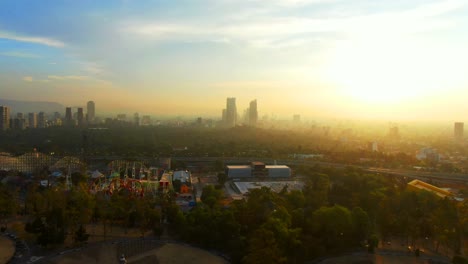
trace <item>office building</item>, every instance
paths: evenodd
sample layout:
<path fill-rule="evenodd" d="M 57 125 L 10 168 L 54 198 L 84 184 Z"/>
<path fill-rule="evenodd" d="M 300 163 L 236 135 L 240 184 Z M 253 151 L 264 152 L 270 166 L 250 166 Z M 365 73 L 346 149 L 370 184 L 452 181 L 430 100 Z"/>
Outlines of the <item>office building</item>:
<path fill-rule="evenodd" d="M 28 116 L 28 127 L 31 128 L 36 128 L 37 126 L 37 117 L 36 113 L 29 113 Z"/>
<path fill-rule="evenodd" d="M 459 141 L 463 140 L 464 132 L 464 123 L 462 122 L 455 122 L 454 125 L 454 134 L 455 140 Z"/>
<path fill-rule="evenodd" d="M 77 111 L 77 116 L 78 126 L 84 126 L 85 121 L 84 116 L 83 108 L 78 108 Z"/>
<path fill-rule="evenodd" d="M 141 124 L 143 126 L 147 126 L 151 125 L 151 117 L 148 115 L 144 115 L 143 117 L 142 115 Z"/>
<path fill-rule="evenodd" d="M 297 124 L 301 122 L 301 116 L 299 114 L 295 114 L 294 116 L 293 114 L 293 122 Z"/>
<path fill-rule="evenodd" d="M 74 123 L 72 117 L 72 111 L 71 107 L 66 107 L 65 120 L 64 125 L 67 126 L 71 126 L 75 125 L 72 123 Z"/>
<path fill-rule="evenodd" d="M 45 128 L 46 126 L 46 120 L 44 112 L 39 112 L 37 119 L 37 127 L 40 128 Z"/>
<path fill-rule="evenodd" d="M 222 109 L 222 119 L 221 119 L 223 124 L 227 123 L 226 122 L 226 109 Z"/>
<path fill-rule="evenodd" d="M 93 123 L 95 120 L 95 105 L 94 101 L 88 101 L 87 104 L 87 119 L 88 123 Z"/>
<path fill-rule="evenodd" d="M 135 126 L 139 126 L 140 124 L 140 118 L 138 113 L 135 113 L 134 116 L 134 124 Z"/>
<path fill-rule="evenodd" d="M 258 119 L 257 102 L 257 100 L 254 100 L 250 102 L 249 109 L 249 115 L 248 113 L 249 122 L 250 126 L 256 126 Z"/>
<path fill-rule="evenodd" d="M 235 127 L 237 122 L 237 115 L 236 98 L 227 98 L 226 107 L 226 125 L 229 127 Z"/>
<path fill-rule="evenodd" d="M 0 130 L 4 131 L 8 129 L 10 126 L 10 108 L 6 106 L 0 106 Z"/>
<path fill-rule="evenodd" d="M 287 178 L 291 177 L 291 170 L 288 166 L 284 165 L 267 165 L 262 162 L 253 162 L 249 165 L 227 165 L 225 168 L 225 172 L 229 179 L 236 178 Z"/>

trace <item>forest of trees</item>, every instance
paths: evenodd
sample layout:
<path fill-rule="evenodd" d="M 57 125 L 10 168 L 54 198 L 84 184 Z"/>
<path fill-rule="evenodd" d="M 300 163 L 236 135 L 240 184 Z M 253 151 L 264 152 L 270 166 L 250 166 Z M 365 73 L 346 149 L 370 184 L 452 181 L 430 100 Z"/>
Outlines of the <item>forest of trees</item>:
<path fill-rule="evenodd" d="M 37 243 L 45 247 L 63 244 L 68 235 L 78 245 L 88 239 L 86 228 L 90 223 L 102 225 L 104 232 L 115 226 L 140 229 L 142 236 L 150 234 L 157 237 L 165 232 L 174 238 L 208 249 L 224 253 L 234 263 L 299 263 L 308 260 L 354 250 L 367 250 L 371 253 L 379 242 L 392 238 L 398 238 L 417 249 L 427 237 L 438 251 L 440 248 L 449 249 L 455 254 L 462 253 L 463 243 L 468 226 L 468 202 L 457 202 L 447 199 L 442 199 L 429 192 L 414 192 L 406 190 L 406 183 L 399 178 L 384 177 L 350 168 L 343 170 L 316 167 L 298 169 L 307 176 L 303 190 L 290 190 L 286 187 L 281 192 L 276 193 L 267 188 L 251 190 L 247 199 L 234 201 L 228 206 L 221 202 L 225 197 L 223 189 L 218 186 L 209 185 L 204 188 L 200 203 L 190 211 L 183 213 L 174 202 L 174 193 L 147 194 L 142 198 L 124 190 L 109 196 L 104 193 L 90 194 L 84 182 L 77 182 L 71 190 L 65 191 L 59 188 L 47 188 L 30 185 L 25 194 L 24 204 L 15 204 L 11 198 L 19 195 L 11 186 L 0 186 L 0 217 L 5 218 L 17 214 L 23 214 L 30 219 L 25 227 L 26 231 L 35 235 Z"/>

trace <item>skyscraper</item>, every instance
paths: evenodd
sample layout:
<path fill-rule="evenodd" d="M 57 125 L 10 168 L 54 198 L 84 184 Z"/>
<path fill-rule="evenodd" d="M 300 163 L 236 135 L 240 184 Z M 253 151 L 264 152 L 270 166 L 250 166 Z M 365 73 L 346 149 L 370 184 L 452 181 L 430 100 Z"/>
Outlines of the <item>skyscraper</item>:
<path fill-rule="evenodd" d="M 95 119 L 95 105 L 94 101 L 88 101 L 87 104 L 87 119 L 88 123 L 93 123 Z"/>
<path fill-rule="evenodd" d="M 258 118 L 257 104 L 257 100 L 256 99 L 250 102 L 249 111 L 249 122 L 250 126 L 256 126 Z"/>
<path fill-rule="evenodd" d="M 78 108 L 77 111 L 77 116 L 78 126 L 83 126 L 84 124 L 84 115 L 83 108 Z"/>
<path fill-rule="evenodd" d="M 10 126 L 10 108 L 6 106 L 0 106 L 0 130 L 4 131 L 8 129 Z"/>
<path fill-rule="evenodd" d="M 45 116 L 44 112 L 39 112 L 37 120 L 37 127 L 40 128 L 44 128 L 46 127 L 46 123 Z"/>
<path fill-rule="evenodd" d="M 72 111 L 71 107 L 66 107 L 65 120 L 64 125 L 67 126 L 71 126 L 73 125 L 72 122 L 73 121 L 72 116 Z"/>
<path fill-rule="evenodd" d="M 226 109 L 226 124 L 228 127 L 232 127 L 236 126 L 237 119 L 237 115 L 236 98 L 227 98 Z"/>
<path fill-rule="evenodd" d="M 134 124 L 135 126 L 139 126 L 140 124 L 140 118 L 138 113 L 135 113 L 134 116 Z"/>
<path fill-rule="evenodd" d="M 28 127 L 31 128 L 36 128 L 37 126 L 37 117 L 36 113 L 29 113 L 28 116 Z"/>
<path fill-rule="evenodd" d="M 455 139 L 459 141 L 463 140 L 464 128 L 464 123 L 462 122 L 455 122 L 454 125 L 454 135 Z"/>

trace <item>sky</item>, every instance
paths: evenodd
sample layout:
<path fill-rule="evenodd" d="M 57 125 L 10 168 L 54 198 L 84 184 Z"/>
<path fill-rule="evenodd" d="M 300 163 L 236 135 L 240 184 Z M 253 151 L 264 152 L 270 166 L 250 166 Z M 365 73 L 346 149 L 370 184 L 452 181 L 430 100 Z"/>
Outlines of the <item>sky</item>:
<path fill-rule="evenodd" d="M 291 117 L 298 113 L 305 119 L 319 117 L 398 120 L 407 119 L 468 120 L 468 73 L 468 1 L 379 0 L 197 0 L 168 1 L 144 0 L 82 0 L 42 1 L 30 0 L 1 0 L 0 5 L 0 98 L 22 100 L 53 101 L 72 106 L 84 106 L 89 99 L 95 101 L 97 112 L 122 112 L 161 115 L 207 115 L 220 116 L 228 97 L 236 97 L 239 113 L 247 108 L 249 101 L 257 99 L 260 115 Z"/>

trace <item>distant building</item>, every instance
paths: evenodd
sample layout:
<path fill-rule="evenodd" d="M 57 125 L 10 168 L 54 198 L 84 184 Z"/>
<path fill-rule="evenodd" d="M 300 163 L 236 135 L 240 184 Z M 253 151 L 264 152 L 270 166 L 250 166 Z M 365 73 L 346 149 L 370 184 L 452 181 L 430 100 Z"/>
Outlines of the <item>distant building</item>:
<path fill-rule="evenodd" d="M 389 128 L 389 133 L 388 135 L 390 139 L 392 139 L 396 140 L 400 139 L 399 129 L 398 126 L 393 126 Z"/>
<path fill-rule="evenodd" d="M 118 114 L 117 116 L 117 120 L 120 121 L 126 121 L 127 117 L 126 119 L 126 114 Z"/>
<path fill-rule="evenodd" d="M 0 130 L 4 131 L 10 128 L 10 108 L 6 106 L 0 106 Z"/>
<path fill-rule="evenodd" d="M 181 183 L 190 183 L 191 175 L 190 171 L 184 170 L 178 170 L 173 172 L 173 181 L 178 180 L 180 180 Z"/>
<path fill-rule="evenodd" d="M 254 100 L 250 102 L 249 108 L 249 112 L 248 116 L 249 120 L 249 125 L 252 126 L 256 126 L 257 124 L 258 118 L 257 101 L 258 100 Z"/>
<path fill-rule="evenodd" d="M 78 126 L 84 126 L 85 121 L 84 116 L 83 108 L 78 108 L 77 111 L 77 116 Z"/>
<path fill-rule="evenodd" d="M 72 111 L 71 107 L 66 107 L 65 120 L 64 125 L 67 126 L 74 126 L 74 121 L 72 117 Z"/>
<path fill-rule="evenodd" d="M 436 150 L 432 148 L 426 147 L 421 149 L 420 150 L 416 155 L 416 158 L 419 160 L 427 160 L 437 162 L 440 160 L 440 156 Z"/>
<path fill-rule="evenodd" d="M 462 122 L 455 122 L 454 125 L 454 134 L 455 140 L 460 141 L 462 141 L 464 136 L 464 123 Z"/>
<path fill-rule="evenodd" d="M 226 122 L 226 109 L 222 109 L 222 119 L 221 119 L 223 124 L 227 123 Z"/>
<path fill-rule="evenodd" d="M 134 116 L 134 124 L 135 126 L 139 126 L 140 124 L 140 118 L 138 113 L 135 113 Z"/>
<path fill-rule="evenodd" d="M 90 124 L 94 123 L 95 119 L 95 103 L 92 101 L 88 101 L 87 104 L 87 120 Z"/>
<path fill-rule="evenodd" d="M 379 151 L 378 150 L 378 143 L 376 142 L 369 142 L 368 145 L 368 151 L 375 152 Z"/>
<path fill-rule="evenodd" d="M 28 127 L 31 128 L 36 128 L 37 126 L 37 117 L 36 113 L 29 113 L 28 116 Z"/>
<path fill-rule="evenodd" d="M 301 116 L 299 114 L 295 114 L 294 116 L 293 114 L 293 122 L 297 124 L 301 122 Z"/>
<path fill-rule="evenodd" d="M 12 128 L 16 130 L 21 130 L 25 129 L 26 125 L 25 119 L 23 118 L 22 118 L 17 117 L 13 119 Z"/>
<path fill-rule="evenodd" d="M 44 112 L 39 112 L 38 116 L 37 117 L 37 127 L 40 128 L 45 128 L 46 126 L 46 120 Z"/>
<path fill-rule="evenodd" d="M 228 178 L 261 178 L 265 177 L 272 178 L 289 178 L 291 175 L 291 170 L 288 166 L 284 165 L 266 165 L 261 162 L 253 162 L 249 165 L 226 165 L 225 172 Z"/>
<path fill-rule="evenodd" d="M 236 98 L 227 98 L 226 105 L 226 125 L 229 127 L 235 127 L 237 123 L 237 115 Z"/>
<path fill-rule="evenodd" d="M 142 115 L 141 124 L 143 126 L 147 126 L 151 125 L 151 117 L 148 115 L 144 115 L 143 117 Z"/>
<path fill-rule="evenodd" d="M 420 191 L 424 190 L 433 193 L 442 198 L 449 197 L 454 197 L 453 193 L 449 192 L 449 191 L 435 186 L 422 181 L 416 179 L 408 183 L 407 186 L 409 190 Z"/>

